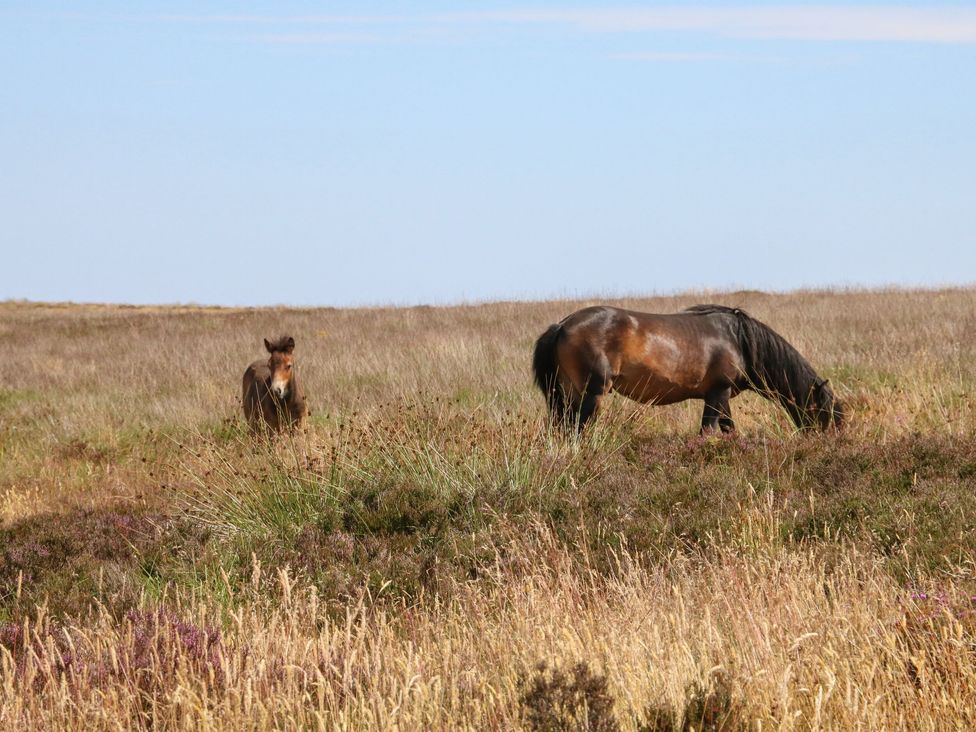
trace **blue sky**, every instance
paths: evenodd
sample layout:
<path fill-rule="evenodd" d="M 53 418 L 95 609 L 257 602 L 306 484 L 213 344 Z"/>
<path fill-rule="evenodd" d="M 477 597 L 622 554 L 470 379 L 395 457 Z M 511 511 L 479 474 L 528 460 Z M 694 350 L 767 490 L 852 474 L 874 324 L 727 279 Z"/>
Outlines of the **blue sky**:
<path fill-rule="evenodd" d="M 421 303 L 730 288 L 790 289 L 801 286 L 970 283 L 976 281 L 976 4 L 570 3 L 25 2 L 2 0 L 0 18 L 0 298 L 150 303 L 333 304 Z"/>

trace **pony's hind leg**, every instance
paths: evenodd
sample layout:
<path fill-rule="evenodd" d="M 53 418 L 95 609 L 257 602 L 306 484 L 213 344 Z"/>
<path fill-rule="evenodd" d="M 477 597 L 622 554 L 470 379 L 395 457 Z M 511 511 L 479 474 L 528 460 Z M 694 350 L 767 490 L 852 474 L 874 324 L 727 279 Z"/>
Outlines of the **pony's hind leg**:
<path fill-rule="evenodd" d="M 582 433 L 585 427 L 598 413 L 604 395 L 599 395 L 587 393 L 582 398 L 578 411 L 577 419 L 576 423 L 578 432 Z"/>
<path fill-rule="evenodd" d="M 588 379 L 575 411 L 577 430 L 581 433 L 585 427 L 597 414 L 604 398 L 610 389 L 611 385 L 611 378 L 604 372 L 593 372 Z"/>
<path fill-rule="evenodd" d="M 569 400 L 562 387 L 557 381 L 549 393 L 546 394 L 549 423 L 551 427 L 558 428 L 567 428 L 567 411 L 570 407 Z"/>

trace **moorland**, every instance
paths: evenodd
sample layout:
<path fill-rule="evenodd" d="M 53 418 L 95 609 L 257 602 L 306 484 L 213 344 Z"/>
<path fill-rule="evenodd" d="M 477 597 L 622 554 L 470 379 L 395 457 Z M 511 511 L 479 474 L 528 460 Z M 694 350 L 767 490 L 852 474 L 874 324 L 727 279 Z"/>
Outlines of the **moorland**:
<path fill-rule="evenodd" d="M 509 302 L 449 307 L 338 309 L 151 307 L 5 302 L 0 310 L 0 729 L 621 729 L 946 729 L 976 727 L 976 289 L 700 293 L 608 301 L 639 310 L 669 313 L 701 301 L 742 307 L 788 338 L 831 383 L 851 414 L 844 431 L 797 433 L 784 411 L 748 392 L 734 400 L 737 434 L 699 437 L 700 402 L 646 408 L 616 396 L 579 440 L 551 431 L 529 368 L 533 342 L 546 326 L 591 301 Z M 290 333 L 311 413 L 302 430 L 270 439 L 252 436 L 240 418 L 241 373 L 262 351 L 262 338 Z"/>

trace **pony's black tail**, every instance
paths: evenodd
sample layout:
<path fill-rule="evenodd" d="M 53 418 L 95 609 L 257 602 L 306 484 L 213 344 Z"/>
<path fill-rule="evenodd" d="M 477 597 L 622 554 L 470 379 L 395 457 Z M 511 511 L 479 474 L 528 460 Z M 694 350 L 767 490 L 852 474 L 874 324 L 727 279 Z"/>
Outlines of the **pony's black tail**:
<path fill-rule="evenodd" d="M 558 378 L 558 370 L 557 347 L 562 334 L 562 326 L 558 324 L 553 324 L 536 340 L 533 358 L 533 368 L 535 381 L 545 397 L 547 402 L 551 418 L 554 423 L 563 423 L 565 416 L 566 398 Z"/>

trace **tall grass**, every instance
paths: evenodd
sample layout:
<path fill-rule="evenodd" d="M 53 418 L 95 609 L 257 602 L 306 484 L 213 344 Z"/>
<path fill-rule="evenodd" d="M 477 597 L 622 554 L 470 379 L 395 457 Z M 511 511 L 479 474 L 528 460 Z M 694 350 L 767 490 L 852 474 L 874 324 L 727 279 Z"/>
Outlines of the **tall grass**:
<path fill-rule="evenodd" d="M 199 729 L 941 729 L 973 727 L 976 482 L 976 290 L 743 293 L 620 301 L 628 307 L 663 312 L 711 299 L 745 308 L 793 341 L 852 408 L 852 425 L 843 435 L 796 434 L 783 412 L 750 394 L 732 402 L 739 436 L 698 438 L 699 403 L 642 409 L 617 397 L 581 439 L 551 433 L 527 369 L 532 340 L 551 322 L 584 303 L 510 303 L 452 308 L 344 310 L 242 310 L 0 304 L 0 334 L 7 346 L 0 372 L 0 728 Z M 266 336 L 290 331 L 313 412 L 304 430 L 269 440 L 253 436 L 238 422 L 240 376 Z"/>
<path fill-rule="evenodd" d="M 280 573 L 262 600 L 242 587 L 233 612 L 222 626 L 203 596 L 173 595 L 165 612 L 150 608 L 130 612 L 120 621 L 103 611 L 84 621 L 57 621 L 42 612 L 5 629 L 0 674 L 0 723 L 10 729 L 43 726 L 102 729 L 160 728 L 283 729 L 541 729 L 560 719 L 589 720 L 591 729 L 678 729 L 705 713 L 720 728 L 938 729 L 970 727 L 976 720 L 969 695 L 976 683 L 975 637 L 970 598 L 913 594 L 894 583 L 872 558 L 851 550 L 829 564 L 803 547 L 756 556 L 727 551 L 708 557 L 676 557 L 668 565 L 649 566 L 623 551 L 613 575 L 591 571 L 544 529 L 498 546 L 500 559 L 481 582 L 460 587 L 448 600 L 406 605 L 361 593 L 340 616 L 328 613 L 316 591 Z M 581 664 L 593 679 L 605 680 L 603 690 L 565 694 L 566 680 L 530 687 L 541 666 L 565 673 Z M 584 713 L 585 705 L 602 701 L 598 719 Z"/>

